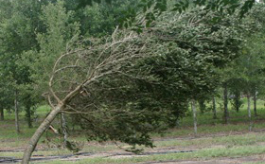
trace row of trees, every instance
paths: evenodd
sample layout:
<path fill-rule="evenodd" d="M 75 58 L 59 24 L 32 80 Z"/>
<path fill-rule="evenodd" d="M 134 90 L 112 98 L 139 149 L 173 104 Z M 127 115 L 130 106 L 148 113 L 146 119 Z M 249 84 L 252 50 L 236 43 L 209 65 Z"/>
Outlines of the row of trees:
<path fill-rule="evenodd" d="M 66 124 L 67 116 L 71 116 L 73 122 L 78 125 L 86 133 L 89 140 L 117 140 L 134 145 L 140 145 L 153 146 L 148 132 L 159 131 L 169 127 L 175 126 L 178 119 L 184 116 L 191 101 L 196 121 L 195 101 L 198 101 L 203 112 L 205 101 L 211 99 L 215 102 L 214 96 L 223 88 L 225 121 L 228 122 L 228 93 L 234 96 L 234 108 L 238 111 L 240 107 L 240 96 L 244 93 L 248 99 L 248 109 L 250 118 L 250 97 L 254 97 L 254 104 L 257 99 L 257 95 L 263 95 L 263 80 L 264 68 L 263 64 L 264 52 L 263 44 L 264 40 L 264 5 L 260 3 L 256 5 L 248 12 L 255 1 L 233 1 L 217 0 L 214 4 L 210 1 L 182 1 L 178 3 L 162 0 L 153 1 L 135 0 L 89 1 L 73 1 L 69 0 L 59 1 L 40 1 L 30 0 L 12 1 L 0 0 L 0 90 L 1 96 L 0 101 L 1 119 L 5 119 L 3 109 L 14 110 L 16 114 L 17 132 L 19 132 L 18 115 L 19 110 L 25 110 L 28 126 L 32 128 L 32 114 L 37 104 L 49 103 L 52 109 L 32 138 L 24 156 L 23 162 L 27 163 L 40 137 L 57 115 L 61 113 L 65 139 L 67 139 Z M 254 105 L 255 115 L 258 112 Z"/>

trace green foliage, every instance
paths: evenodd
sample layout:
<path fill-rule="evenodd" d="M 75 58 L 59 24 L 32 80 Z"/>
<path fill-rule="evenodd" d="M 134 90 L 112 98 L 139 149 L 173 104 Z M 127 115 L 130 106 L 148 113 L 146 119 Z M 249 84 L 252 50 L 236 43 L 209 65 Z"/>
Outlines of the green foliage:
<path fill-rule="evenodd" d="M 134 21 L 138 14 L 135 14 L 140 11 L 140 12 L 145 13 L 146 25 L 146 26 L 150 26 L 151 22 L 155 20 L 160 14 L 168 10 L 176 11 L 180 13 L 184 12 L 190 8 L 190 6 L 194 7 L 195 6 L 204 7 L 205 12 L 213 11 L 217 11 L 220 13 L 224 14 L 228 14 L 230 15 L 235 13 L 235 12 L 242 18 L 252 7 L 255 2 L 255 0 L 247 0 L 242 3 L 242 1 L 238 0 L 231 1 L 229 0 L 196 0 L 192 1 L 188 0 L 179 0 L 174 2 L 166 0 L 140 0 L 137 6 L 138 7 L 132 8 L 127 12 L 126 17 L 125 19 L 121 19 L 120 23 L 125 25 L 125 27 L 128 27 L 128 25 L 131 25 L 133 21 Z M 105 3 L 111 4 L 116 2 L 118 0 L 105 0 L 107 1 L 99 0 L 78 0 L 78 8 L 84 7 L 88 5 L 92 6 L 93 2 L 98 3 L 107 2 Z M 215 15 L 214 19 L 219 19 L 222 17 L 216 16 Z M 140 27 L 138 26 L 138 28 L 142 28 Z"/>
<path fill-rule="evenodd" d="M 233 90 L 235 91 L 231 93 L 234 94 L 232 99 L 230 100 L 233 108 L 234 108 L 238 113 L 241 106 L 242 108 L 243 103 L 243 102 L 244 101 L 240 100 L 241 96 L 241 94 L 240 90 Z M 232 89 L 234 89 L 233 87 Z"/>
<path fill-rule="evenodd" d="M 1 102 L 1 106 L 5 108 L 12 109 L 15 90 L 19 92 L 19 100 L 24 96 L 23 93 L 28 91 L 27 86 L 32 82 L 30 78 L 30 74 L 31 70 L 28 66 L 21 63 L 22 53 L 31 49 L 37 47 L 36 40 L 35 30 L 38 26 L 38 20 L 37 16 L 40 8 L 40 2 L 27 0 L 28 1 L 15 1 L 1 2 L 1 8 L 2 6 L 2 2 L 6 9 L 0 9 L 1 16 L 0 35 L 0 42 L 1 46 L 0 51 L 0 69 L 1 81 L 4 83 L 1 86 L 1 94 L 5 95 Z M 21 104 L 25 104 L 31 98 L 26 96 L 22 99 L 26 100 Z M 29 107 L 33 104 L 28 104 Z M 6 102 L 8 105 L 4 105 Z"/>
<path fill-rule="evenodd" d="M 121 70 L 110 75 L 106 75 L 96 81 L 88 86 L 84 86 L 85 95 L 76 96 L 73 101 L 69 102 L 68 112 L 73 112 L 77 111 L 76 118 L 77 122 L 87 134 L 89 140 L 96 140 L 100 141 L 115 140 L 121 141 L 133 145 L 141 145 L 152 146 L 149 135 L 150 132 L 161 130 L 169 126 L 175 125 L 177 120 L 184 116 L 187 109 L 187 104 L 190 99 L 199 99 L 202 95 L 211 93 L 219 84 L 217 80 L 212 78 L 217 75 L 216 68 L 221 68 L 228 62 L 236 57 L 241 47 L 242 40 L 241 36 L 233 25 L 236 21 L 232 16 L 222 20 L 217 23 L 211 21 L 213 13 L 205 13 L 205 11 L 198 9 L 194 9 L 185 14 L 172 16 L 172 12 L 165 12 L 160 15 L 152 27 L 146 29 L 142 34 L 139 40 L 127 43 L 125 47 L 122 43 L 118 48 L 113 48 L 114 52 L 130 52 L 129 46 L 136 48 L 144 42 L 147 48 L 140 51 L 142 53 L 153 54 L 144 58 L 137 59 L 121 64 Z M 88 65 L 97 61 L 93 58 L 94 52 L 100 52 L 100 46 L 92 42 L 94 49 L 90 51 L 90 56 L 85 58 Z M 106 53 L 109 49 L 102 51 L 101 56 L 110 59 Z"/>
<path fill-rule="evenodd" d="M 263 80 L 264 82 L 263 73 L 264 65 L 263 61 L 264 57 L 264 48 L 263 44 L 264 40 L 264 29 L 260 27 L 264 24 L 264 19 L 256 15 L 258 14 L 264 13 L 264 4 L 259 4 L 254 7 L 252 12 L 245 18 L 242 24 L 242 28 L 241 30 L 245 40 L 244 47 L 242 48 L 240 56 L 235 60 L 231 63 L 230 68 L 228 81 L 230 90 L 235 96 L 234 103 L 236 110 L 240 109 L 239 108 L 241 103 L 237 97 L 239 97 L 241 92 L 246 93 L 251 93 L 253 96 L 258 91 L 262 93 L 263 89 Z M 252 22 L 257 22 L 257 26 L 252 26 Z"/>
<path fill-rule="evenodd" d="M 137 14 L 132 11 L 137 8 L 136 7 L 138 3 L 138 0 L 116 0 L 111 3 L 108 3 L 104 1 L 100 3 L 95 3 L 94 2 L 92 6 L 87 6 L 83 8 L 78 9 L 76 15 L 80 20 L 81 24 L 81 31 L 83 35 L 88 36 L 92 36 L 103 37 L 112 33 L 118 24 L 119 26 L 120 22 L 122 22 L 131 18 Z"/>
<path fill-rule="evenodd" d="M 76 41 L 78 40 L 80 32 L 79 28 L 80 24 L 74 20 L 74 12 L 72 11 L 67 12 L 64 6 L 64 2 L 59 0 L 57 4 L 50 3 L 42 7 L 42 13 L 40 16 L 40 21 L 42 21 L 43 27 L 45 31 L 37 34 L 36 39 L 40 49 L 41 50 L 35 49 L 30 50 L 23 53 L 23 64 L 31 68 L 31 78 L 34 82 L 35 86 L 35 94 L 40 95 L 47 96 L 48 85 L 48 81 L 53 68 L 54 63 L 61 54 L 65 52 L 70 51 L 76 47 Z"/>

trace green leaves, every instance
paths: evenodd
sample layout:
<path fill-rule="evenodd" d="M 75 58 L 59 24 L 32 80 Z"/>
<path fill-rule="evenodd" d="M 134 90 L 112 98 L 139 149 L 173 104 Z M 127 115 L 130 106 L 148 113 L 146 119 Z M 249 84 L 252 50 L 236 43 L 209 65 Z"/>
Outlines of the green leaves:
<path fill-rule="evenodd" d="M 175 4 L 173 10 L 174 11 L 178 11 L 180 13 L 184 12 L 185 10 L 189 8 L 190 2 L 187 0 L 178 0 Z"/>
<path fill-rule="evenodd" d="M 239 11 L 239 16 L 242 18 L 252 7 L 255 2 L 255 0 L 247 0 L 243 2 L 239 0 L 176 0 L 173 4 L 172 6 L 169 6 L 167 0 L 142 0 L 136 1 L 134 2 L 139 4 L 135 7 L 137 8 L 129 9 L 130 10 L 125 9 L 127 14 L 123 15 L 126 18 L 120 19 L 120 24 L 123 24 L 125 28 L 129 28 L 132 23 L 129 21 L 134 21 L 137 16 L 136 12 L 137 13 L 141 13 L 145 15 L 146 22 L 145 26 L 149 27 L 151 24 L 151 22 L 155 20 L 157 16 L 158 16 L 162 13 L 168 10 L 171 10 L 176 11 L 180 13 L 185 12 L 187 9 L 199 6 L 200 7 L 205 8 L 203 9 L 207 12 L 213 11 L 217 11 L 220 13 L 226 13 L 230 15 L 235 13 L 238 9 Z M 92 2 L 101 3 L 103 2 L 99 0 L 79 0 L 79 7 L 83 7 L 87 5 L 92 5 Z M 108 0 L 107 3 L 115 2 L 117 0 Z M 215 18 L 215 20 L 217 19 L 219 18 Z M 170 4 L 172 3 L 171 1 Z"/>
<path fill-rule="evenodd" d="M 240 17 L 243 17 L 252 7 L 255 2 L 255 0 L 246 0 L 240 10 L 240 14 L 239 12 Z"/>

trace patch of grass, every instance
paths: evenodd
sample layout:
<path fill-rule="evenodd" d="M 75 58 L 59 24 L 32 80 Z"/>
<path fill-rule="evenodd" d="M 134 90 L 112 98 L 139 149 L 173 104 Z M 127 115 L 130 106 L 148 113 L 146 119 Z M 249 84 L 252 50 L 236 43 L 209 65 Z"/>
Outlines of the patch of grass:
<path fill-rule="evenodd" d="M 17 158 L 22 158 L 23 154 L 23 152 L 1 152 L 1 157 L 11 157 L 14 158 L 12 157 Z"/>
<path fill-rule="evenodd" d="M 43 117 L 49 112 L 50 108 L 49 106 L 45 105 L 38 107 L 36 110 L 39 120 L 39 122 L 33 122 L 33 128 L 28 128 L 25 118 L 25 112 L 23 111 L 22 110 L 19 114 L 20 122 L 19 120 L 21 133 L 19 134 L 16 133 L 15 122 L 14 117 L 15 119 L 15 117 L 14 113 L 6 110 L 4 111 L 5 113 L 5 119 L 4 121 L 0 121 L 1 124 L 0 129 L 1 133 L 0 134 L 0 141 L 3 140 L 18 140 L 30 138 L 33 134 L 38 126 Z"/>
<path fill-rule="evenodd" d="M 202 160 L 220 157 L 237 157 L 246 156 L 254 154 L 258 154 L 265 153 L 265 148 L 264 146 L 260 146 L 254 145 L 256 146 L 239 146 L 228 148 L 212 148 L 200 150 L 194 152 L 182 153 L 176 153 L 160 155 L 159 155 L 137 156 L 132 158 L 119 158 L 115 159 L 107 158 L 94 158 L 86 159 L 74 162 L 56 161 L 49 162 L 45 162 L 45 163 L 50 164 L 68 164 L 72 163 L 83 164 L 89 163 L 90 164 L 120 164 L 135 163 L 151 161 L 161 161 L 159 162 L 166 161 L 186 160 L 197 159 Z"/>
<path fill-rule="evenodd" d="M 249 132 L 249 124 L 248 122 L 246 123 L 229 124 L 225 124 L 205 125 L 199 125 L 198 127 L 198 131 L 197 136 L 211 136 L 223 134 L 226 135 L 235 133 L 240 132 Z M 193 127 L 191 126 L 189 127 L 185 127 L 173 128 L 165 131 L 165 132 L 158 134 L 157 133 L 152 135 L 153 137 L 157 138 L 161 137 L 165 138 L 170 137 L 170 138 L 179 137 L 194 137 Z M 254 124 L 252 130 L 259 131 L 265 130 L 265 128 L 263 122 L 258 122 Z"/>
<path fill-rule="evenodd" d="M 213 137 L 201 138 L 189 140 L 180 140 L 176 139 L 174 140 L 156 141 L 155 144 L 158 147 L 177 147 L 175 148 L 182 147 L 192 146 L 201 147 L 209 147 L 213 145 L 223 145 L 228 147 L 235 146 L 251 145 L 255 144 L 259 142 L 265 142 L 265 134 L 261 133 L 260 132 L 257 136 L 257 133 L 249 133 L 251 134 L 239 135 L 234 135 L 217 137 Z"/>
<path fill-rule="evenodd" d="M 19 134 L 16 133 L 16 131 L 14 123 L 9 120 L 7 121 L 3 121 L 0 123 L 4 125 L 2 126 L 0 126 L 1 135 L 0 136 L 0 140 L 16 140 L 30 138 L 28 137 L 32 136 L 36 129 L 37 128 L 33 128 L 29 129 L 27 126 L 26 122 L 22 121 L 20 123 L 20 127 L 21 133 Z"/>

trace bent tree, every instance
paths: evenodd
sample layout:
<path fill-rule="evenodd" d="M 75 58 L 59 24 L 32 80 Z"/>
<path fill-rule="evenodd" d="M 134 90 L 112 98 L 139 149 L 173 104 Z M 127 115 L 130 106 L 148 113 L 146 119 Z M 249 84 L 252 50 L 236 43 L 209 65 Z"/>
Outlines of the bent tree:
<path fill-rule="evenodd" d="M 141 69 L 132 66 L 139 64 L 136 59 L 142 59 L 153 55 L 160 56 L 160 62 L 154 57 L 146 67 L 144 71 L 152 73 L 149 78 L 153 79 L 153 89 L 146 85 L 140 85 L 142 90 L 151 90 L 153 93 L 157 88 L 159 79 L 173 88 L 166 92 L 179 93 L 180 102 L 176 102 L 175 106 L 180 105 L 185 106 L 186 100 L 190 98 L 189 94 L 185 94 L 184 99 L 182 93 L 194 93 L 207 89 L 210 93 L 214 88 L 215 84 L 210 74 L 215 74 L 214 68 L 219 66 L 224 62 L 234 56 L 237 51 L 237 47 L 232 49 L 229 45 L 239 45 L 240 41 L 236 38 L 232 39 L 236 34 L 233 29 L 229 30 L 225 29 L 226 24 L 219 24 L 219 28 L 213 30 L 211 22 L 212 18 L 212 13 L 205 15 L 204 12 L 201 13 L 202 17 L 198 16 L 198 12 L 194 11 L 184 15 L 173 17 L 171 12 L 163 15 L 157 24 L 155 30 L 150 30 L 144 31 L 139 35 L 133 32 L 117 30 L 116 29 L 112 36 L 103 41 L 99 39 L 95 39 L 85 40 L 90 46 L 85 46 L 80 42 L 72 42 L 71 45 L 76 48 L 72 50 L 66 49 L 67 52 L 60 56 L 55 63 L 51 72 L 49 83 L 49 92 L 47 95 L 52 110 L 33 135 L 28 146 L 25 151 L 22 163 L 25 164 L 29 162 L 31 155 L 43 133 L 60 112 L 73 112 L 85 115 L 81 112 L 87 112 L 84 114 L 91 114 L 86 111 L 74 111 L 80 108 L 80 104 L 72 102 L 85 98 L 89 100 L 89 104 L 84 104 L 81 109 L 88 108 L 93 115 L 93 110 L 101 109 L 108 116 L 106 120 L 111 120 L 126 118 L 126 111 L 122 107 L 116 106 L 112 113 L 106 113 L 110 110 L 104 110 L 104 103 L 99 109 L 93 101 L 101 98 L 105 98 L 105 93 L 98 97 L 94 95 L 93 88 L 98 87 L 104 90 L 101 84 L 105 82 L 111 84 L 117 74 L 132 78 L 130 73 L 133 72 L 133 78 L 141 79 L 136 76 L 143 73 Z M 153 121 L 147 122 L 137 129 L 143 131 L 151 131 Z M 146 133 L 140 133 L 140 138 L 144 141 L 150 141 Z M 145 114 L 141 110 L 137 110 L 140 115 L 139 119 L 145 122 Z M 137 107 L 138 104 L 128 103 L 126 107 L 132 106 Z M 86 118 L 82 119 L 89 123 L 94 122 Z M 132 127 L 137 126 L 137 122 L 131 122 Z M 135 138 L 130 138 L 129 142 L 135 142 Z M 113 89 L 113 85 L 109 85 L 109 90 Z M 116 84 L 114 88 L 122 88 Z M 171 101 L 170 96 L 165 102 Z M 166 66 L 161 68 L 161 62 Z M 134 114 L 129 120 L 133 121 Z M 149 35 L 155 36 L 155 39 L 150 37 Z M 171 29 L 179 29 L 174 32 Z M 162 117 L 158 113 L 157 118 Z M 119 122 L 125 121 L 129 119 L 124 119 Z M 151 146 L 150 142 L 145 144 Z M 124 86 L 126 90 L 128 86 Z M 101 134 L 99 130 L 97 134 Z M 193 31 L 196 27 L 196 32 Z"/>
<path fill-rule="evenodd" d="M 44 120 L 31 138 L 29 143 L 24 153 L 22 163 L 25 164 L 29 162 L 31 155 L 35 148 L 40 138 L 47 128 L 56 117 L 60 113 L 64 111 L 73 98 L 83 93 L 87 87 L 100 79 L 100 78 L 120 72 L 123 66 L 131 62 L 137 58 L 142 58 L 150 54 L 146 52 L 147 47 L 144 38 L 133 32 L 129 32 L 116 30 L 105 44 L 100 43 L 96 43 L 92 46 L 86 49 L 79 49 L 68 52 L 60 56 L 54 65 L 49 84 L 50 93 L 48 97 L 52 110 Z"/>

